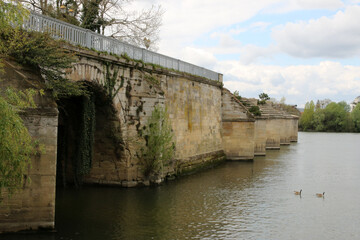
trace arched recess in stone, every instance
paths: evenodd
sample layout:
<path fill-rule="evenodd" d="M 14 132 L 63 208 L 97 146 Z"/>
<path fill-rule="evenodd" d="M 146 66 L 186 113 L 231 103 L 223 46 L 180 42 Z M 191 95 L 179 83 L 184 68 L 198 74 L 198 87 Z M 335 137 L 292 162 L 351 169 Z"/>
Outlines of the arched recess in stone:
<path fill-rule="evenodd" d="M 102 183 L 121 182 L 125 177 L 126 166 L 123 154 L 123 145 L 121 127 L 120 121 L 117 117 L 112 101 L 108 96 L 103 87 L 95 82 L 83 81 L 91 95 L 87 97 L 86 96 L 62 98 L 57 101 L 59 112 L 57 163 L 57 184 L 62 186 L 73 185 L 79 186 L 82 183 Z"/>
<path fill-rule="evenodd" d="M 99 62 L 93 62 L 87 61 L 83 62 L 80 60 L 81 61 L 75 63 L 72 67 L 72 68 L 67 70 L 66 73 L 66 77 L 71 80 L 74 81 L 86 81 L 102 85 L 104 85 L 104 72 L 103 65 Z"/>

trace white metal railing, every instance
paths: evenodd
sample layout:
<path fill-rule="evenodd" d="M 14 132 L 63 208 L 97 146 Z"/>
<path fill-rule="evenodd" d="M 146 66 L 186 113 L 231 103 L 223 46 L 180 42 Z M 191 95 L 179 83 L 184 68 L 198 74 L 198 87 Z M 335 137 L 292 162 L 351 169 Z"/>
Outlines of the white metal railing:
<path fill-rule="evenodd" d="M 141 60 L 145 63 L 150 63 L 159 65 L 166 68 L 188 73 L 217 81 L 221 81 L 220 74 L 216 72 L 179 60 L 135 46 L 125 43 L 113 38 L 104 36 L 87 29 L 82 28 L 56 19 L 33 12 L 32 11 L 27 22 L 25 22 L 24 27 L 26 29 L 41 32 L 50 32 L 55 38 L 62 39 L 71 43 L 71 44 L 78 45 L 99 51 L 104 51 L 118 55 L 125 54 L 125 53 L 131 58 L 137 60 Z"/>

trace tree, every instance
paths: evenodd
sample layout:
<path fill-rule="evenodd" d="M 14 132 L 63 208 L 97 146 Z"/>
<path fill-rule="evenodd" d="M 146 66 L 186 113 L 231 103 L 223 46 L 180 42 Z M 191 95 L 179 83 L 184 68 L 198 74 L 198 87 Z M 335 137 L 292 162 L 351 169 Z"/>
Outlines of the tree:
<path fill-rule="evenodd" d="M 360 132 L 360 104 L 357 104 L 356 106 L 351 113 L 351 117 L 353 121 L 354 125 L 354 129 L 356 132 Z"/>
<path fill-rule="evenodd" d="M 313 101 L 309 101 L 311 102 L 307 102 L 305 105 L 304 111 L 299 121 L 300 126 L 304 131 L 308 130 L 312 130 L 313 128 L 313 119 L 315 106 Z"/>
<path fill-rule="evenodd" d="M 341 101 L 337 103 L 339 104 L 338 105 L 346 112 L 350 112 L 351 109 L 349 103 L 348 105 L 345 101 Z"/>
<path fill-rule="evenodd" d="M 72 82 L 63 77 L 63 70 L 71 66 L 73 60 L 71 56 L 60 47 L 61 42 L 53 40 L 48 33 L 27 32 L 20 29 L 23 20 L 28 12 L 19 4 L 6 4 L 0 0 L 0 60 L 11 57 L 19 63 L 25 65 L 32 67 L 32 69 L 45 77 L 47 81 L 47 87 L 52 90 L 55 98 L 59 96 L 78 95 L 82 95 L 86 94 L 82 86 Z M 19 91 L 8 88 L 0 90 L 0 191 L 5 189 L 9 195 L 21 187 L 32 156 L 38 152 L 36 142 L 32 139 L 19 114 L 23 109 L 36 107 L 33 98 L 37 91 L 30 89 Z"/>
<path fill-rule="evenodd" d="M 101 0 L 86 0 L 83 2 L 83 6 L 81 18 L 81 27 L 89 29 L 96 32 L 100 33 L 101 21 L 98 16 L 99 12 L 99 5 L 101 2 Z"/>
<path fill-rule="evenodd" d="M 162 177 L 162 174 L 164 166 L 168 165 L 171 159 L 173 158 L 175 146 L 173 142 L 173 135 L 167 111 L 159 106 L 155 106 L 151 116 L 148 121 L 142 134 L 145 140 L 145 146 L 141 150 L 141 154 L 140 158 L 142 158 L 143 170 L 145 177 L 158 176 Z"/>
<path fill-rule="evenodd" d="M 279 103 L 281 104 L 285 104 L 286 100 L 286 98 L 284 97 L 282 97 Z"/>
<path fill-rule="evenodd" d="M 49 33 L 29 32 L 19 29 L 15 29 L 8 34 L 2 35 L 1 39 L 5 46 L 2 51 L 4 56 L 13 57 L 18 63 L 32 67 L 33 71 L 38 71 L 40 75 L 45 76 L 47 88 L 51 90 L 55 98 L 67 96 L 75 96 L 86 95 L 86 91 L 83 85 L 78 83 L 69 81 L 64 75 L 65 69 L 70 68 L 75 59 L 72 54 L 66 51 L 62 46 L 62 42 L 54 40 Z"/>
<path fill-rule="evenodd" d="M 327 105 L 331 103 L 332 101 L 329 99 L 324 99 L 322 100 L 318 100 L 319 104 L 321 109 L 325 109 Z"/>
<path fill-rule="evenodd" d="M 313 115 L 311 130 L 320 131 L 320 132 L 325 131 L 326 131 L 326 126 L 324 125 L 325 117 L 325 113 L 324 109 L 318 108 L 315 107 L 315 111 Z"/>
<path fill-rule="evenodd" d="M 2 0 L 0 0 L 0 39 L 2 39 L 10 34 L 19 28 L 22 24 L 24 19 L 30 13 L 20 4 L 13 4 L 12 0 L 10 3 L 6 3 Z M 7 52 L 8 47 L 6 42 L 4 41 L 0 41 L 0 68 L 1 66 L 1 62 L 3 58 L 7 56 Z"/>
<path fill-rule="evenodd" d="M 259 99 L 258 104 L 265 104 L 268 99 L 269 101 L 270 97 L 269 98 L 268 94 L 264 93 L 260 93 L 262 94 L 259 94 L 260 101 Z"/>
<path fill-rule="evenodd" d="M 346 113 L 343 107 L 335 102 L 332 102 L 328 104 L 324 110 L 324 116 L 325 114 L 324 123 L 325 131 L 331 131 L 340 132 L 345 131 L 346 125 L 345 127 L 346 121 Z"/>
<path fill-rule="evenodd" d="M 161 25 L 163 11 L 160 5 L 157 6 L 153 5 L 148 9 L 143 9 L 139 11 L 129 10 L 128 5 L 135 0 L 58 0 L 54 1 L 42 0 L 21 0 L 29 8 L 40 13 L 66 21 L 73 24 L 81 26 L 104 35 L 105 34 L 131 44 L 156 50 L 156 45 L 159 40 L 159 29 Z M 62 13 L 61 8 L 67 9 L 67 13 Z M 68 13 L 71 9 L 72 16 Z"/>
<path fill-rule="evenodd" d="M 14 23 L 14 24 L 19 26 L 23 22 L 24 18 L 25 17 L 29 14 L 27 10 L 20 4 L 18 4 L 14 1 L 10 1 L 10 3 L 7 3 L 2 0 L 0 0 L 0 29 L 4 31 L 4 29 L 9 29 L 9 28 L 11 24 L 9 23 Z"/>
<path fill-rule="evenodd" d="M 145 47 L 156 51 L 156 45 L 159 40 L 159 30 L 162 23 L 162 16 L 164 12 L 160 6 L 153 6 L 148 9 L 144 9 L 140 11 L 127 11 L 121 5 L 117 7 L 110 10 L 116 10 L 112 13 L 110 12 L 104 15 L 113 16 L 118 16 L 112 19 L 108 17 L 104 18 L 104 22 L 109 22 L 110 36 L 137 46 Z M 102 33 L 104 34 L 104 30 Z"/>
<path fill-rule="evenodd" d="M 316 109 L 316 110 L 313 116 L 313 124 L 316 131 L 323 131 L 344 132 L 348 132 L 353 131 L 353 123 L 350 116 L 349 111 L 349 107 L 346 102 L 343 101 L 338 103 L 332 102 L 328 104 L 324 109 Z"/>
<path fill-rule="evenodd" d="M 31 137 L 21 118 L 18 113 L 23 109 L 30 107 L 35 107 L 35 104 L 33 100 L 33 96 L 36 92 L 35 90 L 29 89 L 25 91 L 16 91 L 12 89 L 8 89 L 4 92 L 0 92 L 0 173 L 0 196 L 3 190 L 6 190 L 9 197 L 16 191 L 23 186 L 24 176 L 26 176 L 28 168 L 30 164 L 31 157 L 38 152 L 37 148 L 37 144 Z"/>

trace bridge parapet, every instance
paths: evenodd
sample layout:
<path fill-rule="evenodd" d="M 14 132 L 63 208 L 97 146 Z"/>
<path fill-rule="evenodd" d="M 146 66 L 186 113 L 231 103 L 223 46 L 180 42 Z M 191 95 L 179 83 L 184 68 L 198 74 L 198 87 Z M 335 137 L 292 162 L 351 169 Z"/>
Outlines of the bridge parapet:
<path fill-rule="evenodd" d="M 23 25 L 26 30 L 31 30 L 41 32 L 50 32 L 54 38 L 65 40 L 72 44 L 97 50 L 97 51 L 106 52 L 118 55 L 126 55 L 135 60 L 140 60 L 146 63 L 155 64 L 169 69 L 173 69 L 177 71 L 184 72 L 210 79 L 216 81 L 222 82 L 222 74 L 213 71 L 202 67 L 154 52 L 120 41 L 114 38 L 108 37 L 80 27 L 43 15 L 33 12 L 32 11 L 27 22 Z"/>

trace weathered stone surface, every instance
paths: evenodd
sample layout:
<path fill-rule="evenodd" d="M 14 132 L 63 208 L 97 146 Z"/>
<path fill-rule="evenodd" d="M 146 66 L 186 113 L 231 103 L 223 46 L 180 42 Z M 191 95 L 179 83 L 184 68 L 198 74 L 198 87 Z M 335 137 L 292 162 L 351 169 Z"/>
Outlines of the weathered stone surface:
<path fill-rule="evenodd" d="M 85 81 L 99 92 L 100 100 L 96 100 L 96 127 L 92 167 L 89 174 L 83 178 L 85 183 L 104 184 L 125 187 L 147 186 L 161 183 L 164 178 L 193 172 L 214 165 L 227 159 L 236 160 L 254 159 L 254 155 L 264 155 L 266 149 L 279 149 L 281 144 L 297 140 L 297 118 L 291 118 L 267 105 L 261 106 L 262 117 L 255 117 L 248 111 L 247 107 L 258 104 L 256 100 L 249 100 L 250 104 L 245 106 L 227 90 L 222 88 L 221 83 L 190 75 L 176 72 L 166 69 L 156 68 L 106 55 L 94 53 L 90 51 L 77 49 L 79 61 L 70 69 L 66 70 L 67 77 L 74 81 Z M 25 184 L 23 189 L 10 199 L 4 199 L 4 204 L 0 206 L 0 232 L 54 227 L 55 204 L 56 162 L 59 129 L 64 126 L 64 122 L 58 120 L 57 104 L 50 98 L 37 96 L 38 108 L 27 111 L 23 114 L 24 121 L 32 136 L 45 146 L 46 152 L 32 159 L 32 167 L 27 175 L 32 179 L 31 184 Z M 164 168 L 164 176 L 148 180 L 143 174 L 139 151 L 145 142 L 141 134 L 156 105 L 166 106 L 171 121 L 175 145 L 175 158 L 172 165 Z M 40 87 L 43 82 L 39 74 L 9 62 L 6 74 L 6 81 L 0 83 L 0 87 L 12 86 L 19 89 L 32 87 L 35 81 Z M 108 84 L 106 78 L 105 60 L 110 66 L 110 75 L 118 71 L 117 81 L 113 90 L 103 88 Z M 105 103 L 105 96 L 115 91 L 119 90 L 112 100 L 113 108 Z M 71 174 L 73 169 L 70 165 L 65 174 Z"/>
<path fill-rule="evenodd" d="M 291 126 L 291 130 L 290 141 L 293 142 L 297 142 L 298 140 L 298 123 L 299 117 L 295 116 L 294 115 L 290 125 Z"/>
<path fill-rule="evenodd" d="M 14 231 L 27 229 L 50 228 L 54 228 L 55 214 L 55 195 L 56 173 L 57 126 L 58 121 L 57 114 L 58 113 L 55 102 L 46 96 L 41 97 L 37 96 L 35 100 L 37 104 L 37 109 L 30 109 L 21 114 L 25 125 L 28 129 L 30 134 L 42 144 L 46 152 L 33 157 L 31 165 L 28 170 L 27 177 L 31 181 L 25 181 L 23 188 L 13 195 L 10 199 L 6 197 L 6 192 L 3 192 L 3 201 L 0 205 L 0 232 Z M 15 87 L 18 89 L 23 89 L 36 86 L 38 88 L 43 86 L 43 81 L 38 74 L 34 73 L 29 69 L 18 65 L 10 61 L 5 61 L 5 71 L 1 76 L 0 87 L 5 88 L 9 86 Z"/>
<path fill-rule="evenodd" d="M 227 89 L 222 89 L 222 128 L 223 148 L 225 153 L 228 160 L 250 160 L 254 158 L 254 147 L 255 121 L 253 117 L 241 103 Z"/>
<path fill-rule="evenodd" d="M 256 118 L 255 123 L 254 143 L 254 155 L 257 156 L 262 156 L 266 155 L 266 139 L 267 141 L 266 129 L 267 125 L 266 124 L 266 119 L 258 118 Z"/>

